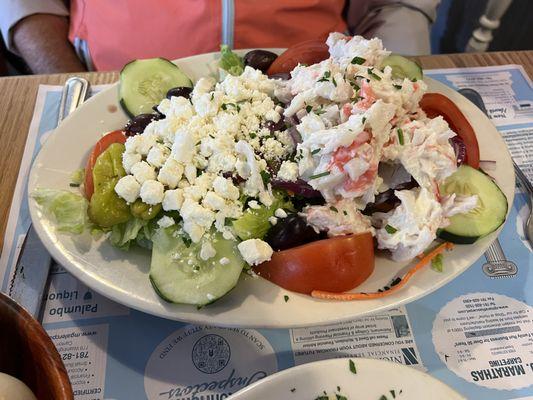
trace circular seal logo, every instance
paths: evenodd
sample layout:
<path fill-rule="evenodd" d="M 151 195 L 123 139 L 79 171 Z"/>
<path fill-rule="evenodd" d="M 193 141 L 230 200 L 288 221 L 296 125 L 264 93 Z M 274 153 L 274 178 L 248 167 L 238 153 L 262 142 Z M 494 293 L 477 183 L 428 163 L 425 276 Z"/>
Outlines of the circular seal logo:
<path fill-rule="evenodd" d="M 477 292 L 463 295 L 455 298 L 442 307 L 435 317 L 432 332 L 432 338 L 435 350 L 446 367 L 468 382 L 491 389 L 502 390 L 522 389 L 532 385 L 531 373 L 531 332 L 533 332 L 533 308 L 523 302 L 504 295 L 487 292 Z"/>
<path fill-rule="evenodd" d="M 197 340 L 192 349 L 192 360 L 195 366 L 198 370 L 207 374 L 213 374 L 218 372 L 225 368 L 230 359 L 231 353 L 230 347 L 227 341 L 221 336 L 214 334 L 208 334 Z"/>
<path fill-rule="evenodd" d="M 208 326 L 187 325 L 177 329 L 164 339 L 155 347 L 146 364 L 144 374 L 144 386 L 147 399 L 171 400 L 188 399 L 224 399 L 239 390 L 279 370 L 276 354 L 269 341 L 258 331 L 251 329 L 224 328 Z"/>

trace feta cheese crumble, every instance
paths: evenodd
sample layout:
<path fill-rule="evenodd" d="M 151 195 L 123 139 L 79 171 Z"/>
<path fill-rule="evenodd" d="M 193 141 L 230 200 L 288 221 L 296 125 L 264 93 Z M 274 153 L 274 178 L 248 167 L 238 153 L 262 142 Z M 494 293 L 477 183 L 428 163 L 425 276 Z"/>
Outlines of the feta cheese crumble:
<path fill-rule="evenodd" d="M 140 192 L 141 186 L 137 180 L 131 175 L 127 175 L 121 178 L 120 178 L 116 185 L 114 189 L 117 194 L 129 203 L 135 202 L 139 196 Z"/>
<path fill-rule="evenodd" d="M 207 241 L 202 244 L 200 252 L 200 258 L 205 261 L 215 256 L 216 255 L 216 251 L 212 245 L 208 242 Z"/>
<path fill-rule="evenodd" d="M 250 239 L 242 242 L 237 245 L 238 249 L 241 255 L 246 262 L 250 265 L 257 265 L 270 260 L 273 253 L 273 249 L 271 248 L 269 244 L 259 239 Z"/>
<path fill-rule="evenodd" d="M 174 219 L 168 216 L 163 216 L 163 217 L 159 219 L 157 223 L 159 227 L 164 228 L 170 227 L 171 226 L 175 224 L 175 223 Z"/>
<path fill-rule="evenodd" d="M 270 205 L 273 199 L 270 185 L 264 184 L 262 175 L 267 171 L 267 160 L 284 160 L 293 152 L 294 146 L 288 133 L 277 130 L 272 130 L 272 126 L 280 121 L 283 109 L 275 104 L 273 96 L 276 83 L 258 70 L 246 67 L 241 77 L 229 75 L 221 82 L 217 83 L 211 78 L 201 78 L 195 86 L 190 101 L 182 97 L 173 97 L 162 101 L 157 108 L 166 118 L 152 121 L 142 134 L 127 138 L 122 160 L 127 176 L 120 180 L 115 189 L 118 195 L 130 203 L 139 198 L 150 206 L 162 203 L 163 211 L 178 211 L 183 221 L 183 229 L 195 243 L 212 227 L 229 237 L 234 238 L 231 227 L 226 225 L 226 220 L 240 218 L 245 206 L 240 200 L 241 193 L 257 198 L 251 202 L 251 206 L 260 207 L 259 203 Z M 231 176 L 245 181 L 243 185 L 235 184 Z"/>

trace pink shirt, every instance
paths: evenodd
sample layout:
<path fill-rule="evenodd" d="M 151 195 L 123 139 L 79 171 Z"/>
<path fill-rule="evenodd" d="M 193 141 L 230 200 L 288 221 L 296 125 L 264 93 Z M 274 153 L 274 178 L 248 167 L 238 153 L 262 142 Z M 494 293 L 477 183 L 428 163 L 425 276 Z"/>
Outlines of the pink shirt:
<path fill-rule="evenodd" d="M 173 59 L 207 52 L 218 51 L 221 43 L 229 44 L 235 48 L 284 47 L 309 39 L 325 38 L 330 31 L 345 31 L 347 27 L 341 15 L 345 4 L 344 0 L 162 0 L 151 2 L 144 0 L 71 0 L 71 19 L 70 40 L 74 42 L 76 38 L 86 41 L 91 58 L 97 70 L 117 70 L 130 60 L 138 58 L 162 57 Z"/>

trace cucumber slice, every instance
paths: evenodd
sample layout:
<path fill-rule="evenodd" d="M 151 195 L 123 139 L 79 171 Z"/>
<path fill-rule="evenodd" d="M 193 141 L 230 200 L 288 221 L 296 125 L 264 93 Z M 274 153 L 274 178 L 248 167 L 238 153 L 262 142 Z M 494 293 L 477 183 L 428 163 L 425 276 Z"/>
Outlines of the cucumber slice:
<path fill-rule="evenodd" d="M 423 74 L 421 66 L 415 62 L 404 57 L 396 54 L 392 54 L 385 58 L 381 65 L 381 69 L 382 68 L 389 65 L 392 69 L 392 77 L 396 79 L 402 79 L 407 78 L 411 80 L 423 80 Z"/>
<path fill-rule="evenodd" d="M 446 179 L 446 181 L 438 188 L 442 194 L 474 195 L 478 195 L 478 205 L 468 213 L 455 215 L 450 218 L 450 225 L 440 231 L 439 235 L 442 239 L 461 244 L 470 244 L 496 230 L 502 225 L 506 218 L 508 206 L 507 199 L 496 183 L 487 175 L 481 171 L 465 165 L 461 165 L 455 173 Z"/>
<path fill-rule="evenodd" d="M 192 82 L 180 69 L 180 68 L 167 59 L 161 58 L 154 58 L 152 59 L 134 60 L 125 65 L 120 73 L 119 95 L 120 103 L 126 113 L 131 117 L 145 113 L 151 113 L 153 106 L 159 104 L 165 97 L 168 90 L 175 87 L 193 87 Z"/>
<path fill-rule="evenodd" d="M 220 233 L 213 233 L 210 242 L 216 251 L 216 255 L 206 261 L 200 258 L 201 243 L 191 243 L 188 247 L 182 236 L 176 234 L 176 226 L 164 229 L 158 229 L 152 238 L 153 245 L 150 275 L 150 280 L 157 294 L 167 302 L 200 305 L 205 305 L 211 303 L 229 292 L 237 283 L 241 272 L 245 265 L 238 251 L 236 242 L 224 239 Z M 223 266 L 219 261 L 224 256 L 230 261 Z"/>

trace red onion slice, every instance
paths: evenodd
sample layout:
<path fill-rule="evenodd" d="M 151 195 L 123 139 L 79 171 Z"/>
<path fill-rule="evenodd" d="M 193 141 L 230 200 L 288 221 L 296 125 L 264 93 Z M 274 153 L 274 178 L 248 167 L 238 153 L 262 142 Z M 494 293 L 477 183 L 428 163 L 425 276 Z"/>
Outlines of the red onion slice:
<path fill-rule="evenodd" d="M 273 179 L 271 182 L 273 188 L 278 188 L 287 190 L 292 192 L 298 195 L 308 198 L 312 198 L 321 197 L 321 193 L 313 188 L 306 182 L 300 179 L 294 182 L 285 181 L 276 179 Z"/>
<path fill-rule="evenodd" d="M 302 142 L 302 139 L 300 134 L 297 130 L 296 127 L 293 126 L 288 129 L 288 133 L 289 133 L 295 147 L 300 143 Z"/>
<path fill-rule="evenodd" d="M 452 146 L 454 150 L 456 156 L 457 164 L 458 166 L 464 164 L 466 161 L 467 157 L 466 150 L 466 146 L 463 140 L 458 136 L 454 136 L 454 137 L 450 139 L 450 143 Z"/>

